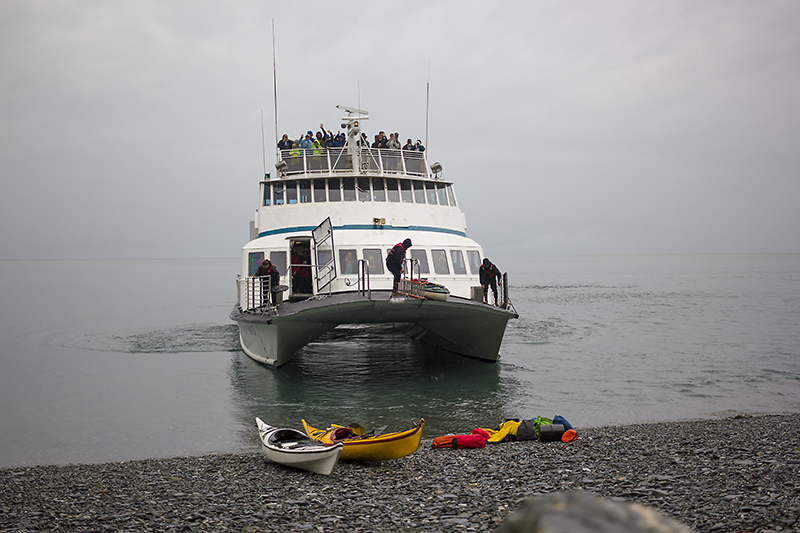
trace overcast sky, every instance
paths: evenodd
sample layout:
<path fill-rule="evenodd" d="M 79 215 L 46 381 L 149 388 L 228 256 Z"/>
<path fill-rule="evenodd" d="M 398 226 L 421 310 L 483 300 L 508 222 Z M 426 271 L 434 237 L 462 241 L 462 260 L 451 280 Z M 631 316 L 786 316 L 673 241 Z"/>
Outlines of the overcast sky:
<path fill-rule="evenodd" d="M 492 253 L 542 254 L 760 252 L 800 252 L 800 1 L 663 1 L 385 2 L 27 1 L 2 0 L 0 10 L 0 259 L 78 258 L 237 257 L 246 241 L 263 171 L 262 114 L 267 138 L 267 168 L 274 168 L 275 123 L 273 93 L 272 24 L 274 19 L 277 60 L 278 130 L 293 137 L 322 123 L 337 130 L 342 115 L 336 104 L 359 107 L 371 113 L 364 129 L 371 138 L 378 130 L 399 131 L 402 139 L 426 137 L 426 84 L 430 82 L 428 137 L 429 158 L 441 163 L 467 216 L 468 233 Z"/>

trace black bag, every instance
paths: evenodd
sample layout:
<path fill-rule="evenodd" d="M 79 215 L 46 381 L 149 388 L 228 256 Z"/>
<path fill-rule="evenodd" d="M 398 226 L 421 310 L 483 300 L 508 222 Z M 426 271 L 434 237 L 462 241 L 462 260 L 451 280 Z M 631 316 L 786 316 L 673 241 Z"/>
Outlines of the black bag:
<path fill-rule="evenodd" d="M 516 436 L 518 441 L 531 440 L 536 440 L 538 437 L 536 429 L 531 419 L 525 419 L 519 424 Z"/>

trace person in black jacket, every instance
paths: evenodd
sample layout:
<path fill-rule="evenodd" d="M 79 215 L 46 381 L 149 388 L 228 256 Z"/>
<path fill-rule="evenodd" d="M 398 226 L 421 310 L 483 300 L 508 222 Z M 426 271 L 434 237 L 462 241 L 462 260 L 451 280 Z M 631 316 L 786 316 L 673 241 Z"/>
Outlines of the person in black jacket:
<path fill-rule="evenodd" d="M 481 286 L 483 290 L 483 303 L 487 303 L 489 286 L 492 289 L 494 297 L 494 304 L 499 307 L 497 283 L 499 282 L 502 286 L 502 281 L 500 281 L 501 274 L 499 270 L 488 258 L 484 258 L 482 265 L 479 270 L 479 278 Z"/>
<path fill-rule="evenodd" d="M 269 293 L 277 287 L 279 283 L 280 274 L 275 266 L 268 259 L 264 259 L 262 263 L 255 272 L 255 277 L 263 278 L 264 277 L 269 277 L 269 283 L 267 283 L 263 280 L 261 281 L 262 297 L 262 306 L 266 306 L 270 302 Z"/>
<path fill-rule="evenodd" d="M 404 263 L 406 250 L 412 246 L 412 241 L 407 237 L 403 242 L 395 245 L 390 251 L 386 259 L 386 264 L 387 268 L 394 276 L 392 294 L 397 295 L 401 294 L 398 290 L 399 282 Z"/>
<path fill-rule="evenodd" d="M 278 142 L 278 146 L 279 150 L 291 150 L 293 141 L 289 139 L 288 135 L 284 133 L 282 139 Z"/>

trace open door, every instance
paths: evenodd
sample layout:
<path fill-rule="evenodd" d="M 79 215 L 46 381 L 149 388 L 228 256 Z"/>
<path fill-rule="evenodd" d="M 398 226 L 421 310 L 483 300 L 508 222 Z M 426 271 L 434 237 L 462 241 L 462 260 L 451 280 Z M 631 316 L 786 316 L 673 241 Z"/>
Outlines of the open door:
<path fill-rule="evenodd" d="M 312 231 L 312 236 L 314 241 L 315 257 L 315 277 L 317 285 L 317 292 L 319 292 L 336 278 L 335 257 L 334 249 L 333 230 L 330 218 L 329 217 Z"/>

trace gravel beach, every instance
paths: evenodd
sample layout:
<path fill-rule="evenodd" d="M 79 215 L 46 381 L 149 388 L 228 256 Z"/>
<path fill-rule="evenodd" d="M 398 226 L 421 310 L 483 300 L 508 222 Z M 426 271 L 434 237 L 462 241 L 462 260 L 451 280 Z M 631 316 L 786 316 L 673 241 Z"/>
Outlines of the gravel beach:
<path fill-rule="evenodd" d="M 380 463 L 339 462 L 331 477 L 314 475 L 267 462 L 256 448 L 250 453 L 84 465 L 20 467 L 0 470 L 0 531 L 370 531 L 494 531 L 528 496 L 567 491 L 585 491 L 601 497 L 646 505 L 698 532 L 739 532 L 800 531 L 800 414 L 789 414 L 578 429 L 578 438 L 570 443 L 513 442 L 490 445 L 483 449 L 431 449 L 432 435 L 426 435 L 417 453 L 402 459 Z"/>

